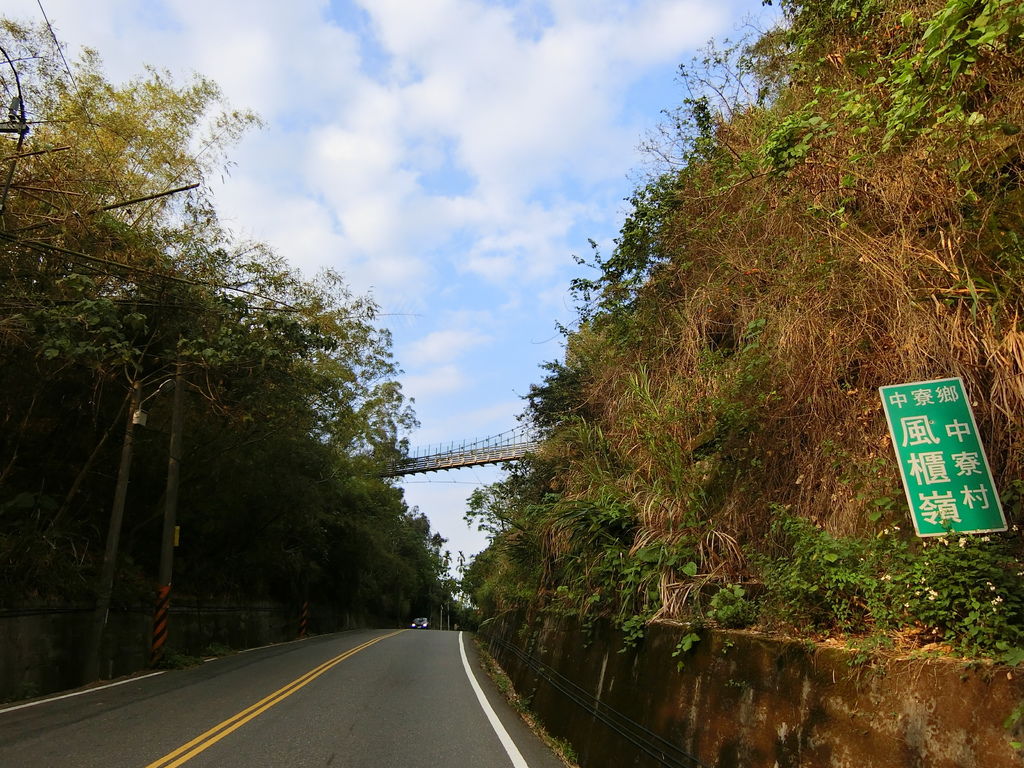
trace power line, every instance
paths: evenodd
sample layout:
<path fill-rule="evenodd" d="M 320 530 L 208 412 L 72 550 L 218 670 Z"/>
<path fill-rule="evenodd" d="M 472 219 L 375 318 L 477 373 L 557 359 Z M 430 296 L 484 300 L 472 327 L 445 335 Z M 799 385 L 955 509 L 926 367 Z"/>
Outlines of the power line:
<path fill-rule="evenodd" d="M 83 216 L 124 207 L 156 199 L 185 191 L 189 191 L 198 187 L 198 183 L 170 189 L 144 196 L 91 209 L 80 214 Z M 45 221 L 12 230 L 13 232 L 22 233 L 47 226 L 50 222 Z"/>
<path fill-rule="evenodd" d="M 37 0 L 37 4 L 43 17 L 44 21 L 73 87 L 77 99 L 87 119 L 87 124 L 97 140 L 97 146 L 107 166 L 107 170 L 111 173 L 111 179 L 120 197 L 125 197 L 118 182 L 118 175 L 114 173 L 113 165 L 104 148 L 104 144 L 96 134 L 97 124 L 93 118 L 85 101 L 82 97 L 78 84 L 70 67 L 64 55 L 63 50 L 44 8 L 41 0 Z"/>
<path fill-rule="evenodd" d="M 50 153 L 70 150 L 71 146 L 62 146 L 60 147 L 50 148 L 38 150 L 2 157 L 0 157 L 0 162 L 5 162 L 9 160 L 15 160 L 40 155 Z"/>
<path fill-rule="evenodd" d="M 200 281 L 160 272 L 136 265 L 125 264 L 39 241 L 17 238 L 5 232 L 0 232 L 0 238 L 16 244 L 24 245 L 37 250 L 48 250 L 66 255 L 149 275 L 159 279 L 200 287 L 215 288 L 240 293 L 272 303 L 278 306 L 255 308 L 260 311 L 300 313 L 301 309 L 282 301 L 259 293 L 222 283 Z M 190 305 L 162 302 L 133 300 L 128 303 L 169 308 L 190 306 Z M 374 317 L 390 317 L 393 313 L 374 313 L 372 317 L 368 314 L 343 315 L 341 319 L 351 320 L 353 319 L 370 320 Z M 110 272 L 104 272 L 94 267 L 99 274 L 110 276 Z M 113 299 L 119 304 L 121 300 Z"/>
<path fill-rule="evenodd" d="M 276 299 L 258 293 L 222 283 L 204 282 L 160 272 L 136 265 L 126 264 L 101 257 L 75 251 L 39 241 L 18 238 L 5 232 L 0 232 L 1 239 L 37 250 L 52 251 L 64 255 L 112 266 L 117 268 L 149 275 L 155 278 L 199 287 L 216 288 L 232 291 L 270 302 L 293 312 L 300 312 L 298 308 Z"/>
<path fill-rule="evenodd" d="M 0 47 L 0 52 L 8 62 L 13 74 L 16 93 L 10 105 L 10 112 L 7 122 L 3 123 L 2 132 L 16 132 L 18 136 L 15 157 L 10 160 L 10 165 L 0 195 L 0 216 L 2 216 L 5 208 L 8 194 L 13 180 L 16 163 L 16 157 L 20 154 L 29 129 L 25 121 L 25 105 L 18 71 L 10 57 L 4 49 Z"/>
<path fill-rule="evenodd" d="M 85 101 L 82 97 L 75 77 L 64 55 L 62 47 L 42 4 L 42 0 L 36 0 L 45 23 L 73 87 L 80 104 L 86 115 L 88 123 L 95 136 L 97 128 L 97 123 L 92 117 Z M 213 135 L 194 153 L 187 156 L 194 167 L 198 167 L 199 157 L 216 145 L 221 137 L 229 129 L 225 127 L 222 131 Z M 119 195 L 123 197 L 124 193 L 120 188 L 118 175 L 113 172 L 112 161 L 103 148 L 103 142 L 97 141 L 111 175 L 111 179 Z M 174 176 L 171 183 L 178 182 L 186 174 L 186 168 L 182 168 Z M 137 224 L 139 219 L 145 214 L 143 210 L 131 225 Z M 181 189 L 192 189 L 201 186 L 197 183 Z M 144 200 L 150 200 L 157 199 L 158 195 Z"/>
<path fill-rule="evenodd" d="M 698 757 L 685 751 L 678 745 L 604 701 L 528 651 L 488 631 L 484 636 L 492 649 L 497 646 L 517 659 L 535 675 L 537 679 L 547 682 L 553 689 L 578 706 L 596 722 L 606 725 L 610 730 L 642 751 L 660 765 L 669 768 L 709 768 Z"/>

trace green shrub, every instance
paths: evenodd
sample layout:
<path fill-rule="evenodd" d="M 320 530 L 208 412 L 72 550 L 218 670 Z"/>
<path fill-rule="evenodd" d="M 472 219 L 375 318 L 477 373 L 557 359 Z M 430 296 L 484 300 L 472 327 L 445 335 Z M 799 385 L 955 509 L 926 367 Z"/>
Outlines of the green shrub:
<path fill-rule="evenodd" d="M 171 670 L 180 669 L 185 669 L 201 665 L 204 662 L 202 658 L 184 653 L 180 653 L 172 649 L 168 648 L 164 650 L 163 655 L 156 665 L 157 669 Z"/>
<path fill-rule="evenodd" d="M 1024 643 L 1024 595 L 1019 586 L 1024 569 L 1009 537 L 951 534 L 930 539 L 908 541 L 901 537 L 899 529 L 886 529 L 873 539 L 835 537 L 817 528 L 808 521 L 785 516 L 775 524 L 789 550 L 787 555 L 761 560 L 769 616 L 794 626 L 808 625 L 820 631 L 835 630 L 861 632 L 873 630 L 918 629 L 935 641 L 943 641 L 962 653 L 1011 657 Z"/>
<path fill-rule="evenodd" d="M 235 652 L 228 646 L 218 642 L 212 642 L 205 647 L 202 653 L 202 657 L 209 657 L 211 656 L 218 657 L 230 655 Z"/>
<path fill-rule="evenodd" d="M 756 605 L 748 599 L 746 591 L 739 584 L 732 584 L 723 588 L 712 597 L 710 603 L 710 617 L 721 626 L 727 628 L 743 628 L 751 626 L 757 619 L 758 610 Z"/>
<path fill-rule="evenodd" d="M 1020 588 L 1022 566 L 1010 550 L 1010 543 L 1001 537 L 950 534 L 926 542 L 918 553 L 904 559 L 898 572 L 881 576 L 886 586 L 887 600 L 895 616 L 904 611 L 904 623 L 922 625 L 960 650 L 970 653 L 1004 653 L 1024 643 L 1024 596 Z"/>
<path fill-rule="evenodd" d="M 866 541 L 834 537 L 803 519 L 788 516 L 780 519 L 773 526 L 774 532 L 781 537 L 789 553 L 779 557 L 762 559 L 761 563 L 770 615 L 784 623 L 820 630 L 835 628 L 845 631 L 860 631 L 866 628 L 868 605 L 877 589 L 877 582 L 863 567 L 868 555 Z"/>

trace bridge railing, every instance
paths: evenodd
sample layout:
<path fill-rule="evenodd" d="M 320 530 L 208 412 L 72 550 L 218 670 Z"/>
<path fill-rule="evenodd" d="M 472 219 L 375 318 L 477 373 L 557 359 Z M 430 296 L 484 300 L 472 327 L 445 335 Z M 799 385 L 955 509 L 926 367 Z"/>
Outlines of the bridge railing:
<path fill-rule="evenodd" d="M 386 478 L 440 470 L 499 463 L 520 458 L 536 449 L 540 443 L 539 437 L 531 429 L 517 428 L 490 437 L 472 441 L 453 442 L 434 446 L 421 447 L 408 457 L 389 466 L 382 475 Z"/>

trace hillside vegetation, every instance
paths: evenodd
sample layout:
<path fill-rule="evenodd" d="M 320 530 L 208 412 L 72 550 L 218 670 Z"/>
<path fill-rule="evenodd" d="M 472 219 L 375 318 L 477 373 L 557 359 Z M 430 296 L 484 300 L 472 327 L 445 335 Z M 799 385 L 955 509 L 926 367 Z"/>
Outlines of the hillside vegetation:
<path fill-rule="evenodd" d="M 1019 521 L 1024 461 L 1024 186 L 1024 6 L 1015 0 L 784 0 L 780 26 L 733 48 L 716 49 L 680 72 L 691 97 L 669 114 L 662 135 L 652 142 L 661 170 L 638 190 L 613 253 L 578 260 L 593 270 L 573 285 L 580 312 L 578 327 L 568 334 L 565 360 L 547 364 L 545 379 L 530 392 L 527 415 L 547 436 L 540 454 L 516 467 L 507 480 L 475 495 L 470 514 L 493 532 L 492 545 L 473 564 L 467 581 L 485 613 L 525 606 L 614 619 L 634 638 L 652 618 L 670 618 L 737 626 L 785 627 L 821 635 L 841 633 L 1020 660 L 1024 619 Z M 1004 535 L 917 540 L 913 533 L 877 390 L 882 385 L 960 375 L 966 384 L 1012 530 Z"/>
<path fill-rule="evenodd" d="M 442 540 L 376 473 L 402 449 L 398 435 L 414 421 L 398 386 L 389 337 L 373 324 L 377 309 L 369 299 L 352 295 L 340 276 L 328 272 L 303 280 L 263 244 L 237 241 L 217 220 L 204 179 L 228 169 L 225 151 L 257 118 L 228 108 L 215 85 L 199 76 L 181 86 L 154 69 L 118 88 L 105 79 L 94 51 L 69 67 L 48 31 L 1 22 L 3 105 L 21 91 L 29 132 L 0 134 L 5 203 L 0 221 L 0 607 L 92 600 L 104 548 L 133 387 L 140 386 L 148 422 L 137 427 L 119 556 L 116 602 L 150 601 L 159 559 L 172 398 L 161 387 L 181 365 L 185 383 L 184 442 L 178 513 L 182 541 L 175 558 L 174 594 L 232 599 L 324 600 L 343 610 L 393 616 L 426 611 L 439 597 L 447 571 Z"/>

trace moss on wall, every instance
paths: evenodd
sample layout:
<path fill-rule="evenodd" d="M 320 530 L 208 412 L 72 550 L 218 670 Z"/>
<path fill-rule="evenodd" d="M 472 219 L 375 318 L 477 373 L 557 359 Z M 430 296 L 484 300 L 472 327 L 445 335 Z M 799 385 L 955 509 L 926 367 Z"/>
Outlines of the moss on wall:
<path fill-rule="evenodd" d="M 1024 677 L 1009 667 L 992 664 L 968 664 L 949 659 L 865 657 L 847 649 L 738 631 L 704 630 L 688 652 L 678 653 L 679 643 L 692 630 L 679 625 L 655 624 L 638 646 L 624 647 L 622 634 L 603 623 L 585 629 L 573 620 L 546 618 L 527 623 L 509 615 L 483 629 L 493 654 L 551 733 L 572 743 L 584 768 L 675 765 L 696 765 L 686 755 L 716 768 L 815 768 L 820 765 L 838 768 L 1008 768 L 1021 765 L 1023 753 L 1013 745 L 1024 740 L 1024 723 L 1004 724 L 1024 699 Z M 675 748 L 659 758 L 637 746 L 637 733 L 656 746 L 664 740 Z M 590 707 L 569 699 L 550 680 L 565 688 L 588 693 Z"/>

